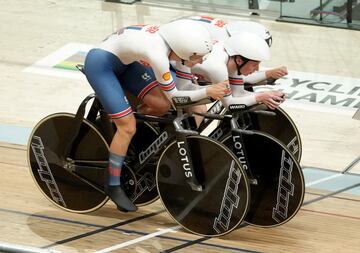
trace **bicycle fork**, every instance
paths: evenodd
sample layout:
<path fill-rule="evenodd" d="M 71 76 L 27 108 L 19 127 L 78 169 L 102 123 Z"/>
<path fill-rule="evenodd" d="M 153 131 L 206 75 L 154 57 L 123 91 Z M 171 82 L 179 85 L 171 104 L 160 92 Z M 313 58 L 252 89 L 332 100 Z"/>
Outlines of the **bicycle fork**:
<path fill-rule="evenodd" d="M 248 175 L 250 184 L 257 185 L 258 183 L 257 179 L 254 176 L 251 170 L 250 165 L 248 161 L 245 146 L 242 135 L 245 134 L 253 134 L 253 132 L 248 130 L 243 130 L 239 128 L 238 121 L 238 116 L 236 116 L 231 119 L 231 134 L 234 152 L 234 153 L 238 159 L 244 169 Z"/>
<path fill-rule="evenodd" d="M 198 135 L 198 132 L 192 130 L 184 129 L 182 125 L 182 121 L 192 115 L 186 114 L 178 117 L 174 120 L 174 124 L 176 131 L 176 143 L 178 151 L 178 156 L 184 173 L 185 179 L 187 183 L 191 188 L 191 189 L 195 191 L 199 191 L 199 192 L 203 190 L 203 186 L 199 182 L 196 176 L 194 169 L 194 165 L 190 148 L 186 137 L 189 135 Z"/>

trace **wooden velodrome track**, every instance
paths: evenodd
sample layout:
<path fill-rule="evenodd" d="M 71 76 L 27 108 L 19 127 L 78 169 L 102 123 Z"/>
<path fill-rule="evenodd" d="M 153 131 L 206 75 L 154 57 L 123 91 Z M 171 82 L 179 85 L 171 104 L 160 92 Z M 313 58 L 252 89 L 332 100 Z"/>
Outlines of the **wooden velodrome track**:
<path fill-rule="evenodd" d="M 302 252 L 360 252 L 360 164 L 351 167 L 350 173 L 339 174 L 360 155 L 360 121 L 352 118 L 353 112 L 329 108 L 325 110 L 288 101 L 283 106 L 298 126 L 303 142 L 303 155 L 301 164 L 304 169 L 307 188 L 303 207 L 293 219 L 283 226 L 267 229 L 244 225 L 227 235 L 219 238 L 210 238 L 193 235 L 180 228 L 167 214 L 159 201 L 141 208 L 135 213 L 119 213 L 111 202 L 97 211 L 87 214 L 74 214 L 60 210 L 47 201 L 34 184 L 29 172 L 25 145 L 0 139 L 0 250 L 27 246 L 46 251 L 75 252 L 106 252 L 116 246 L 115 252 Z M 194 14 L 190 12 L 137 5 L 104 4 L 100 1 L 69 1 L 63 0 L 39 1 L 1 0 L 0 5 L 0 85 L 0 120 L 1 130 L 23 128 L 30 129 L 42 118 L 51 113 L 63 111 L 74 112 L 81 100 L 92 91 L 84 80 L 41 75 L 23 72 L 25 68 L 69 42 L 95 44 L 119 26 L 140 23 L 161 23 L 177 17 Z M 273 32 L 272 60 L 263 64 L 267 67 L 285 65 L 292 70 L 356 78 L 360 87 L 360 57 L 353 57 L 360 54 L 360 32 L 282 23 L 259 19 Z M 229 19 L 239 19 L 239 17 L 221 17 Z M 14 129 L 9 135 L 18 135 Z"/>

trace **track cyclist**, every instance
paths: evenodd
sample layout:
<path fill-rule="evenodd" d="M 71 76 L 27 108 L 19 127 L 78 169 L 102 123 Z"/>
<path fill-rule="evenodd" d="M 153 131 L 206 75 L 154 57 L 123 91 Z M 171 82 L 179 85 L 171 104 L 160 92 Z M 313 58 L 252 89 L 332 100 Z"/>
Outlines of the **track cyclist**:
<path fill-rule="evenodd" d="M 272 43 L 272 37 L 269 31 L 262 25 L 258 23 L 249 21 L 234 21 L 227 23 L 220 19 L 201 16 L 194 16 L 185 18 L 200 24 L 208 30 L 215 42 L 213 51 L 206 59 L 203 64 L 197 64 L 190 69 L 177 63 L 173 64 L 178 78 L 177 82 L 178 88 L 187 87 L 186 83 L 195 75 L 200 83 L 218 83 L 228 79 L 231 87 L 232 94 L 228 94 L 224 99 L 225 105 L 231 103 L 240 103 L 248 105 L 252 105 L 258 103 L 263 103 L 272 109 L 277 108 L 284 99 L 284 94 L 278 91 L 260 92 L 256 93 L 252 92 L 247 92 L 244 88 L 244 83 L 257 83 L 268 78 L 278 79 L 288 74 L 286 67 L 281 67 L 272 69 L 265 71 L 258 71 L 260 62 L 270 59 L 270 47 Z M 238 97 L 235 101 L 233 97 Z M 261 43 L 260 39 L 264 40 Z"/>
<path fill-rule="evenodd" d="M 117 130 L 110 145 L 109 164 L 106 171 L 105 192 L 121 211 L 136 211 L 137 208 L 126 195 L 120 183 L 121 169 L 130 142 L 136 131 L 136 121 L 129 103 L 124 93 L 124 89 L 141 99 L 144 104 L 139 108 L 142 113 L 161 115 L 167 112 L 170 107 L 170 98 L 187 96 L 193 101 L 199 100 L 208 97 L 215 99 L 221 99 L 229 90 L 227 83 L 221 82 L 215 85 L 208 86 L 195 90 L 178 90 L 169 69 L 170 60 L 191 66 L 202 63 L 203 57 L 212 51 L 212 42 L 209 32 L 199 24 L 186 20 L 177 20 L 160 26 L 156 25 L 143 25 L 129 26 L 110 36 L 94 49 L 90 50 L 86 57 L 84 70 L 87 79 L 107 112 L 116 126 Z"/>

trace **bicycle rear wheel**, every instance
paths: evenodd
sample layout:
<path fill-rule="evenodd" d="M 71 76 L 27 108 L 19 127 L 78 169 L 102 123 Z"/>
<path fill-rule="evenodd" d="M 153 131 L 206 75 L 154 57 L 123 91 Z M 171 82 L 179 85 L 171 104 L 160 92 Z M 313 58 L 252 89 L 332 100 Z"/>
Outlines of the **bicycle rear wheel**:
<path fill-rule="evenodd" d="M 74 143 L 71 155 L 71 159 L 76 160 L 86 161 L 82 169 L 71 171 L 68 169 L 71 164 L 64 156 L 65 145 L 69 135 L 73 127 L 73 122 L 75 115 L 67 113 L 57 113 L 48 116 L 41 120 L 35 127 L 30 136 L 28 147 L 28 161 L 31 174 L 37 186 L 47 199 L 60 208 L 71 212 L 82 213 L 93 211 L 104 205 L 109 198 L 102 192 L 104 183 L 104 170 L 108 156 L 108 145 L 105 140 L 96 128 L 84 118 L 79 133 Z M 92 165 L 98 163 L 98 169 L 88 168 L 86 165 Z"/>
<path fill-rule="evenodd" d="M 156 177 L 157 179 L 157 186 L 160 198 L 169 215 L 180 225 L 187 230 L 196 234 L 208 236 L 220 236 L 228 233 L 234 229 L 241 223 L 247 212 L 249 205 L 249 186 L 247 177 L 236 157 L 222 144 L 207 137 L 199 136 L 189 136 L 187 139 L 190 150 L 196 176 L 199 182 L 204 188 L 201 192 L 192 190 L 186 181 L 185 170 L 187 166 L 183 150 L 179 149 L 177 142 L 171 143 L 162 154 L 159 160 Z"/>
<path fill-rule="evenodd" d="M 245 151 L 247 156 L 245 157 L 241 150 L 243 148 L 240 142 L 235 145 L 239 148 L 235 150 L 232 136 L 228 135 L 222 142 L 238 156 L 239 161 L 247 160 L 252 174 L 257 181 L 257 184 L 251 184 L 251 204 L 247 215 L 245 219 L 246 222 L 255 226 L 266 227 L 278 226 L 287 222 L 293 218 L 299 210 L 303 202 L 304 194 L 305 190 L 304 177 L 300 166 L 295 158 L 283 143 L 282 144 L 279 140 L 268 134 L 252 130 L 252 134 L 242 134 Z M 250 178 L 249 169 L 247 170 L 248 175 Z"/>

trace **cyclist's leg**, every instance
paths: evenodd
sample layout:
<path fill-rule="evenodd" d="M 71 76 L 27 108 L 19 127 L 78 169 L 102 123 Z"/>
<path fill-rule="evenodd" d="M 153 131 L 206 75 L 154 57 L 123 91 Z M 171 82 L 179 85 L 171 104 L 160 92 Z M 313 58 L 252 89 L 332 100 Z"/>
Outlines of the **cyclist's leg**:
<path fill-rule="evenodd" d="M 135 96 L 137 96 L 144 103 L 138 107 L 138 111 L 144 114 L 149 114 L 156 115 L 160 116 L 166 113 L 170 108 L 170 103 L 162 91 L 158 86 L 154 73 L 150 67 L 146 67 L 138 62 L 134 62 L 128 66 L 126 70 L 119 78 L 120 81 L 123 85 L 123 87 Z"/>
<path fill-rule="evenodd" d="M 132 110 L 126 98 L 123 90 L 117 76 L 123 74 L 127 67 L 116 56 L 106 51 L 99 49 L 93 49 L 88 54 L 85 61 L 85 73 L 88 80 L 108 114 L 116 124 L 117 130 L 112 140 L 110 147 L 109 166 L 106 172 L 106 176 L 105 191 L 121 210 L 134 211 L 138 208 L 128 198 L 120 185 L 121 168 L 123 165 L 129 143 L 136 130 L 135 118 L 132 114 Z"/>
<path fill-rule="evenodd" d="M 110 152 L 111 152 L 125 156 L 130 142 L 136 131 L 136 122 L 135 118 L 133 114 L 132 114 L 119 118 L 112 118 L 112 121 L 115 123 L 117 130 L 110 145 Z"/>
<path fill-rule="evenodd" d="M 112 121 L 115 123 L 117 130 L 115 133 L 110 146 L 109 167 L 106 176 L 107 184 L 105 190 L 109 196 L 116 204 L 120 210 L 125 209 L 125 211 L 133 211 L 137 210 L 137 208 L 125 193 L 122 187 L 119 187 L 120 185 L 121 168 L 122 168 L 126 155 L 129 144 L 136 131 L 136 121 L 134 116 L 135 115 L 131 114 L 120 118 L 112 118 Z"/>

